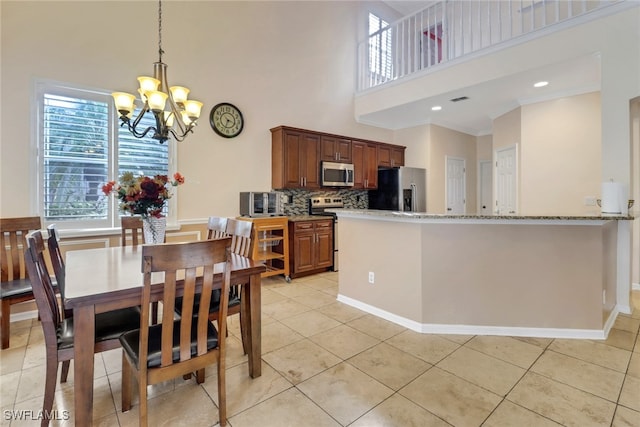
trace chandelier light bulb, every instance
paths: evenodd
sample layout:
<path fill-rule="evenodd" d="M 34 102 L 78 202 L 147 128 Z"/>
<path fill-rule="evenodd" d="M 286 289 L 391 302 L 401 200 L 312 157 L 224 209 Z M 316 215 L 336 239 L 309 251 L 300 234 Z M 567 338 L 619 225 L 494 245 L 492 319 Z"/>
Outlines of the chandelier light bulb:
<path fill-rule="evenodd" d="M 119 92 L 113 92 L 112 95 L 114 99 L 117 110 L 122 114 L 128 115 L 132 113 L 135 108 L 134 103 L 135 97 L 129 93 Z"/>
<path fill-rule="evenodd" d="M 163 114 L 165 125 L 168 127 L 172 127 L 174 123 L 174 116 L 173 112 L 169 111 L 164 111 L 164 116 Z"/>
<path fill-rule="evenodd" d="M 157 112 L 163 111 L 168 97 L 166 93 L 158 91 L 151 91 L 147 93 L 148 103 L 149 107 L 152 111 Z"/>
<path fill-rule="evenodd" d="M 178 104 L 184 103 L 187 100 L 188 94 L 190 91 L 188 88 L 180 86 L 172 86 L 170 89 L 172 96 L 173 100 Z"/>
<path fill-rule="evenodd" d="M 141 76 L 136 79 L 139 81 L 140 88 L 140 92 L 145 95 L 148 92 L 153 91 L 157 91 L 160 84 L 160 80 L 150 77 L 145 76 Z"/>
<path fill-rule="evenodd" d="M 201 113 L 201 109 L 203 105 L 203 103 L 195 100 L 189 100 L 184 102 L 185 113 L 186 112 L 188 116 L 188 117 L 192 118 L 194 121 L 198 118 L 199 118 Z"/>

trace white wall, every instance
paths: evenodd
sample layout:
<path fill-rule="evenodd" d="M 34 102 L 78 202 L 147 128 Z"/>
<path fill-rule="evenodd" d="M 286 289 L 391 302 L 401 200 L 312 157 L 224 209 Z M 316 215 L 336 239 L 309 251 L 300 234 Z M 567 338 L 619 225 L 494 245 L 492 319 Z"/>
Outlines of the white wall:
<path fill-rule="evenodd" d="M 380 141 L 392 141 L 392 131 L 355 123 L 354 105 L 357 29 L 366 23 L 366 9 L 360 2 L 198 1 L 169 1 L 163 3 L 163 45 L 170 84 L 189 86 L 193 98 L 205 102 L 198 128 L 178 147 L 178 170 L 186 176 L 186 184 L 178 189 L 179 219 L 184 221 L 201 219 L 213 214 L 225 216 L 238 215 L 238 191 L 270 189 L 270 128 L 283 124 Z M 1 61 L 0 216 L 18 216 L 37 213 L 29 203 L 31 143 L 32 84 L 35 78 L 55 80 L 97 89 L 135 91 L 137 75 L 151 75 L 153 62 L 157 60 L 157 2 L 108 1 L 74 2 L 29 2 L 4 0 L 0 2 L 1 26 Z M 240 108 L 247 122 L 242 134 L 234 139 L 222 139 L 211 130 L 207 119 L 211 108 L 219 102 L 231 102 Z"/>

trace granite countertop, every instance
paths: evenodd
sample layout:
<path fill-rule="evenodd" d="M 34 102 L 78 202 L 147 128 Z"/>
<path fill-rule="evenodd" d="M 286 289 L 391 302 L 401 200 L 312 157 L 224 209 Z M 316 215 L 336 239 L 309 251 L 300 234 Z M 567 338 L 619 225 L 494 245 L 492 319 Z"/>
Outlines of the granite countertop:
<path fill-rule="evenodd" d="M 539 220 L 546 221 L 550 220 L 567 221 L 597 221 L 620 220 L 634 220 L 633 214 L 623 215 L 604 215 L 600 214 L 573 216 L 569 215 L 529 215 L 525 216 L 519 215 L 464 215 L 442 214 L 434 214 L 414 212 L 389 211 L 384 210 L 354 209 L 341 209 L 330 211 L 347 216 L 365 216 L 394 219 L 456 220 L 503 220 L 512 221 L 525 220 Z"/>
<path fill-rule="evenodd" d="M 288 216 L 288 220 L 291 222 L 311 221 L 316 220 L 322 220 L 333 219 L 333 216 L 327 215 L 310 215 L 306 214 L 308 215 L 296 215 Z"/>

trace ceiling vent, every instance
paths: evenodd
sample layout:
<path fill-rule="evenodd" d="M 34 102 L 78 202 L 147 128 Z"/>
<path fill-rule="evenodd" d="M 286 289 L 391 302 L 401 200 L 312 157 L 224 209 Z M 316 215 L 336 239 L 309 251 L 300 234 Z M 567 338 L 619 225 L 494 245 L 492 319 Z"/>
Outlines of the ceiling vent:
<path fill-rule="evenodd" d="M 454 98 L 449 101 L 453 102 L 457 102 L 466 100 L 470 99 L 466 96 L 462 96 L 460 97 Z"/>

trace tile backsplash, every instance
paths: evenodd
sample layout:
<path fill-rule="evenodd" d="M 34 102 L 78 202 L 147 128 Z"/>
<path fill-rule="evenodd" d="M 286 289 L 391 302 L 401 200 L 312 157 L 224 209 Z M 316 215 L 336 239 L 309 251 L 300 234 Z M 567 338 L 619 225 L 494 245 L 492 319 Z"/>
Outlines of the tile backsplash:
<path fill-rule="evenodd" d="M 308 199 L 312 197 L 342 197 L 345 207 L 349 209 L 366 209 L 368 205 L 368 190 L 341 189 L 337 190 L 330 190 L 326 189 L 322 190 L 312 191 L 300 189 L 285 189 L 283 190 L 275 190 L 287 196 L 290 203 L 283 203 L 283 214 L 288 216 L 293 215 L 304 215 L 308 214 Z"/>

